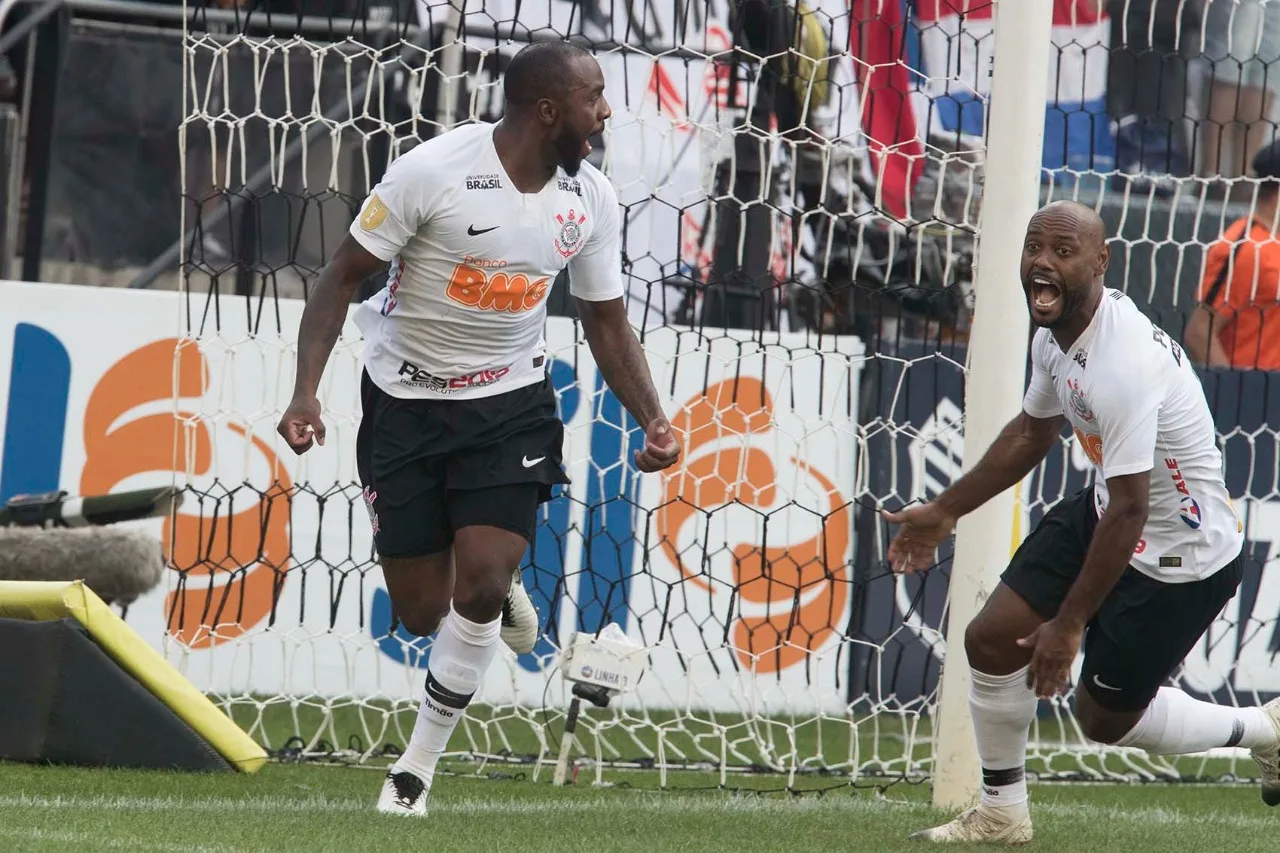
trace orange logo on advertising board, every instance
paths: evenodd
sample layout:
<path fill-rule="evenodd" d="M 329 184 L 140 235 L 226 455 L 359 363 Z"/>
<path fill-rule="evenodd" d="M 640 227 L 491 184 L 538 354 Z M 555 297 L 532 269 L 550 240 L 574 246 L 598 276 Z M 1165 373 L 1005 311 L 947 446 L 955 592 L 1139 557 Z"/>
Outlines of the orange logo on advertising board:
<path fill-rule="evenodd" d="M 468 257 L 463 262 L 456 265 L 446 289 L 446 295 L 455 302 L 482 310 L 512 313 L 522 313 L 536 308 L 546 296 L 553 281 L 547 277 L 532 279 L 522 273 L 510 274 L 503 270 L 507 262 Z"/>
<path fill-rule="evenodd" d="M 731 641 L 740 662 L 762 673 L 779 672 L 801 662 L 838 632 L 846 621 L 852 575 L 847 557 L 851 538 L 850 507 L 830 480 L 798 457 L 787 460 L 812 480 L 828 505 L 812 515 L 818 530 L 815 536 L 799 542 L 774 543 L 742 542 L 732 546 L 735 604 Z M 759 379 L 746 377 L 725 381 L 690 399 L 671 421 L 682 436 L 689 460 L 682 470 L 666 475 L 662 506 L 656 514 L 657 532 L 664 552 L 688 582 L 713 592 L 707 573 L 686 563 L 690 538 L 701 536 L 699 520 L 738 503 L 775 519 L 776 526 L 787 529 L 778 517 L 789 505 L 777 488 L 778 472 L 766 446 L 773 446 L 772 397 Z M 721 440 L 752 436 L 751 446 L 720 446 Z M 800 509 L 791 509 L 791 518 L 806 514 Z M 706 551 L 716 548 L 716 543 L 707 542 Z"/>
<path fill-rule="evenodd" d="M 202 494 L 187 493 L 180 512 L 164 521 L 162 545 L 171 568 L 183 575 L 177 589 L 166 596 L 169 633 L 189 647 L 207 648 L 241 635 L 270 614 L 290 565 L 289 498 L 292 482 L 268 444 L 237 423 L 225 424 L 270 471 L 270 483 L 221 482 Z M 156 472 L 208 476 L 213 468 L 215 427 L 189 411 L 156 411 L 156 403 L 203 396 L 209 387 L 209 367 L 195 344 L 172 338 L 154 341 L 127 354 L 106 371 L 90 395 L 84 419 L 85 462 L 80 481 L 81 494 L 105 494 L 129 478 Z"/>

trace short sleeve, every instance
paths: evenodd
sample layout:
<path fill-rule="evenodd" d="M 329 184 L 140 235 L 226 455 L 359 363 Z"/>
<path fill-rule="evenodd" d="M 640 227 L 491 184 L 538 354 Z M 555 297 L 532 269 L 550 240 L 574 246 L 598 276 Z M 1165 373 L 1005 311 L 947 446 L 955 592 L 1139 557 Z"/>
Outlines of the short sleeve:
<path fill-rule="evenodd" d="M 592 195 L 596 200 L 592 212 L 597 220 L 584 246 L 568 263 L 570 294 L 587 301 L 606 301 L 622 297 L 625 293 L 621 269 L 619 204 L 615 192 L 607 180 L 596 181 Z"/>
<path fill-rule="evenodd" d="M 1128 371 L 1109 374 L 1105 377 L 1105 385 L 1098 381 L 1088 399 L 1095 415 L 1103 450 L 1102 474 L 1105 479 L 1148 471 L 1154 467 L 1159 413 L 1162 402 L 1161 385 L 1150 380 L 1160 372 L 1131 366 Z"/>
<path fill-rule="evenodd" d="M 429 218 L 429 194 L 439 190 L 431 175 L 424 173 L 410 152 L 394 161 L 363 204 L 360 214 L 351 224 L 349 232 L 363 247 L 380 260 L 389 261 L 398 254 Z"/>
<path fill-rule="evenodd" d="M 1063 408 L 1055 386 L 1047 368 L 1044 364 L 1039 333 L 1031 345 L 1031 376 L 1023 401 L 1023 410 L 1032 417 L 1046 419 L 1063 414 Z"/>

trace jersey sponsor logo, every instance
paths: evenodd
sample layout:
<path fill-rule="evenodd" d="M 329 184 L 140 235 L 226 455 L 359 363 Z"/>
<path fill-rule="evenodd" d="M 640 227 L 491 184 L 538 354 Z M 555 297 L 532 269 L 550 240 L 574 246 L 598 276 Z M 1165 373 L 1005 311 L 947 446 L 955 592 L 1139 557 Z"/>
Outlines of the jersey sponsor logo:
<path fill-rule="evenodd" d="M 481 370 L 468 374 L 452 377 L 439 377 L 405 360 L 398 372 L 400 385 L 426 388 L 439 393 L 450 393 L 455 391 L 492 385 L 510 372 L 510 366 Z"/>
<path fill-rule="evenodd" d="M 468 257 L 455 267 L 446 289 L 447 297 L 462 305 L 482 310 L 517 314 L 535 309 L 544 301 L 552 283 L 551 277 L 531 279 L 523 273 L 510 274 L 501 270 L 508 262 Z"/>
<path fill-rule="evenodd" d="M 585 214 L 577 215 L 574 210 L 570 209 L 567 215 L 556 214 L 556 220 L 560 227 L 560 231 L 554 242 L 557 252 L 567 258 L 575 254 L 580 248 L 584 238 L 584 233 L 582 226 L 586 221 Z"/>
<path fill-rule="evenodd" d="M 562 177 L 557 177 L 557 188 L 559 191 L 572 193 L 580 197 L 582 196 L 581 182 L 577 179 Z"/>
<path fill-rule="evenodd" d="M 1087 359 L 1088 355 L 1086 350 L 1078 350 L 1073 358 L 1074 362 L 1078 364 L 1083 369 L 1087 367 Z"/>
<path fill-rule="evenodd" d="M 472 175 L 467 177 L 465 184 L 467 190 L 487 190 L 502 189 L 502 184 L 499 177 L 496 173 L 494 174 Z"/>
<path fill-rule="evenodd" d="M 1180 502 L 1179 514 L 1183 521 L 1192 529 L 1198 529 L 1202 523 L 1202 515 L 1200 507 L 1193 497 L 1189 496 L 1184 496 Z"/>
<path fill-rule="evenodd" d="M 1203 521 L 1202 512 L 1198 503 L 1191 494 L 1184 478 L 1180 471 L 1177 459 L 1169 457 L 1164 460 L 1173 482 L 1176 491 L 1182 495 L 1179 507 L 1179 517 L 1192 529 L 1198 529 Z"/>
<path fill-rule="evenodd" d="M 1101 467 L 1103 463 L 1103 444 L 1100 436 L 1083 432 L 1078 427 L 1074 431 L 1077 439 L 1087 458 L 1096 466 Z"/>
<path fill-rule="evenodd" d="M 508 261 L 501 259 L 491 259 L 468 255 L 463 258 L 463 264 L 478 269 L 502 269 L 508 266 Z M 484 233 L 485 229 L 475 233 Z"/>
<path fill-rule="evenodd" d="M 359 220 L 360 227 L 365 231 L 374 231 L 382 225 L 388 214 L 388 209 L 375 192 L 369 198 Z"/>
<path fill-rule="evenodd" d="M 1069 391 L 1069 404 L 1073 412 L 1083 421 L 1087 423 L 1094 422 L 1095 416 L 1089 407 L 1080 388 L 1079 381 L 1072 379 L 1068 379 L 1067 384 Z"/>

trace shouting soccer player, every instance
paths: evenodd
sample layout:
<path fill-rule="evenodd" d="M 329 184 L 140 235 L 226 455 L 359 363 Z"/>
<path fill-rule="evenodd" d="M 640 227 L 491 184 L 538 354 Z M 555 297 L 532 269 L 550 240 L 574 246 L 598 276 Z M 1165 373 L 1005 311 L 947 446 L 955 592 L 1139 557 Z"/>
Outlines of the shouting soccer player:
<path fill-rule="evenodd" d="M 538 505 L 550 499 L 552 485 L 569 482 L 561 467 L 563 433 L 549 376 L 544 333 L 548 290 L 566 266 L 585 336 L 602 375 L 647 436 L 634 461 L 640 471 L 655 472 L 675 464 L 681 449 L 660 404 L 643 350 L 626 319 L 617 197 L 606 177 L 584 160 L 610 113 L 601 69 L 592 55 L 565 42 L 528 45 L 513 58 L 505 75 L 505 114 L 499 124 L 469 124 L 426 141 L 392 163 L 321 275 L 301 318 L 295 395 L 277 429 L 297 454 L 325 440 L 317 388 L 357 285 L 390 261 L 387 285 L 358 308 L 356 321 L 365 338 L 362 416 L 356 447 L 358 468 L 388 591 L 399 622 L 416 635 L 438 633 L 431 650 L 425 694 L 409 745 L 387 775 L 377 806 L 384 813 L 424 816 L 436 764 L 492 661 L 500 635 L 517 654 L 533 649 L 538 617 L 519 581 L 519 564 L 533 535 Z"/>
<path fill-rule="evenodd" d="M 1075 697 L 1076 715 L 1085 734 L 1094 741 L 1144 749 L 1153 754 L 1187 754 L 1230 745 L 1249 748 L 1261 769 L 1263 800 L 1280 805 L 1280 699 L 1260 707 L 1231 707 L 1199 701 L 1165 683 L 1236 591 L 1242 576 L 1243 528 L 1227 494 L 1213 422 L 1202 386 L 1183 351 L 1121 292 L 1102 285 L 1109 258 L 1103 224 L 1093 210 L 1073 202 L 1054 202 L 1040 209 L 1028 223 L 1020 272 L 1032 321 L 1038 328 L 1031 347 L 1032 373 L 1021 413 L 1010 422 L 975 467 L 931 502 L 884 515 L 901 528 L 887 552 L 894 571 L 908 572 L 928 566 L 958 518 L 1018 483 L 1038 465 L 1061 434 L 1065 418 L 1096 470 L 1095 485 L 1055 504 L 1017 550 L 984 609 L 966 629 L 965 648 L 972 672 L 970 701 L 983 777 L 980 803 L 947 824 L 914 834 L 920 840 L 1025 843 L 1033 837 L 1024 769 L 1029 732 L 1039 700 L 1065 691 L 1071 667 L 1083 641 L 1084 663 Z"/>

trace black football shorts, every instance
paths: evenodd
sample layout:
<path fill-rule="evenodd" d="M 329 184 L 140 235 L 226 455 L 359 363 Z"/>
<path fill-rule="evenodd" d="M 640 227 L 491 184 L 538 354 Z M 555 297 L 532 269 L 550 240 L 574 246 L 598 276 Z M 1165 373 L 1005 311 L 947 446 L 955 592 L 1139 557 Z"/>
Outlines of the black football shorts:
<path fill-rule="evenodd" d="M 1100 707 L 1117 712 L 1143 711 L 1235 594 L 1243 575 L 1243 556 L 1239 556 L 1206 579 L 1181 583 L 1164 583 L 1129 566 L 1086 628 L 1081 683 Z M 1050 509 L 1016 551 L 1001 580 L 1046 620 L 1054 618 L 1083 565 L 1098 520 L 1091 486 L 1064 499 Z"/>
<path fill-rule="evenodd" d="M 532 539 L 538 505 L 552 498 L 552 486 L 570 482 L 562 468 L 563 429 L 550 379 L 493 396 L 459 400 L 400 399 L 387 395 L 365 373 L 362 378 L 362 419 L 357 438 L 357 466 L 379 556 L 410 557 L 436 553 L 450 548 L 455 531 L 471 525 L 494 526 Z"/>

